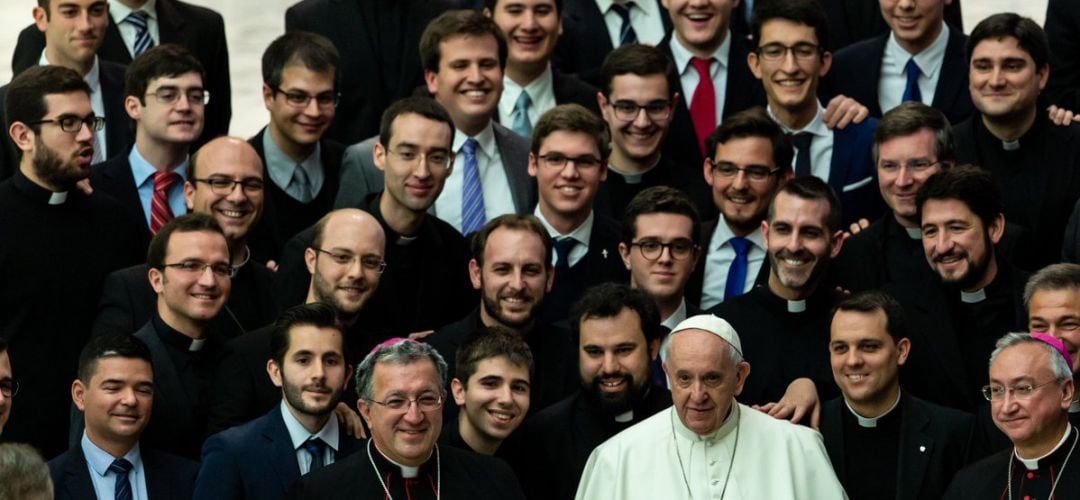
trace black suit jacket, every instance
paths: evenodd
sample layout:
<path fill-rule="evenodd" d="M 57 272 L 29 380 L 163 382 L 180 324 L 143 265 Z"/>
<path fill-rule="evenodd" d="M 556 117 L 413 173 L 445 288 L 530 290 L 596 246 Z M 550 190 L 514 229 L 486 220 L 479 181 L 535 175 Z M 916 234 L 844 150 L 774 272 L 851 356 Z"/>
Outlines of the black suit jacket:
<path fill-rule="evenodd" d="M 99 190 L 119 202 L 125 209 L 133 220 L 141 223 L 129 228 L 114 228 L 114 230 L 126 230 L 130 232 L 143 248 L 148 247 L 151 239 L 150 229 L 145 223 L 146 214 L 143 210 L 142 203 L 137 189 L 128 155 L 130 155 L 130 148 L 121 153 L 116 155 L 93 168 L 90 179 L 91 184 L 95 190 Z M 181 182 L 180 189 L 184 189 Z M 174 214 L 178 216 L 184 214 Z"/>
<path fill-rule="evenodd" d="M 586 289 L 594 285 L 608 282 L 629 283 L 629 273 L 618 252 L 621 235 L 621 226 L 614 220 L 595 212 L 587 254 L 560 276 L 560 272 L 556 271 L 552 289 L 545 295 L 542 313 L 545 323 L 557 323 L 567 321 L 570 308 L 584 293 Z"/>
<path fill-rule="evenodd" d="M 155 5 L 159 22 L 160 43 L 173 43 L 185 46 L 203 66 L 206 74 L 204 86 L 210 93 L 211 99 L 206 109 L 204 131 L 195 147 L 217 136 L 227 134 L 231 115 L 231 91 L 228 54 L 223 17 L 215 11 L 178 0 L 157 0 Z M 31 66 L 36 65 L 45 46 L 45 36 L 33 24 L 21 31 L 12 60 L 13 73 L 17 74 Z M 120 34 L 119 30 L 110 15 L 103 43 L 97 53 L 102 59 L 126 65 L 131 63 L 132 57 Z"/>
<path fill-rule="evenodd" d="M 142 447 L 140 453 L 146 475 L 146 484 L 148 497 L 157 500 L 186 500 L 192 498 L 198 467 L 197 463 L 174 455 Z M 81 446 L 77 445 L 49 462 L 50 473 L 54 486 L 55 500 L 97 500 L 90 476 L 87 462 Z"/>
<path fill-rule="evenodd" d="M 1080 109 L 1080 3 L 1069 0 L 1049 0 L 1044 28 L 1051 48 L 1051 71 L 1046 90 L 1051 102 L 1071 110 Z"/>
<path fill-rule="evenodd" d="M 834 52 L 854 43 L 889 32 L 889 27 L 883 19 L 878 3 L 861 0 L 818 0 L 825 11 L 829 24 L 829 50 Z M 951 4 L 945 6 L 944 18 L 951 28 L 962 30 L 962 23 L 961 0 L 953 0 Z"/>
<path fill-rule="evenodd" d="M 593 0 L 570 0 L 563 3 L 562 14 L 563 33 L 558 42 L 553 58 L 553 64 L 563 72 L 575 74 L 587 82 L 598 84 L 600 69 L 606 57 L 614 48 L 604 18 L 604 14 Z M 659 12 L 665 33 L 671 33 L 673 27 L 667 10 L 659 0 L 643 0 L 654 1 Z"/>
<path fill-rule="evenodd" d="M 599 115 L 600 111 L 597 96 L 599 89 L 591 84 L 587 83 L 572 75 L 565 74 L 556 69 L 552 69 L 552 90 L 557 105 L 574 103 L 581 105 Z"/>
<path fill-rule="evenodd" d="M 685 299 L 688 303 L 700 305 L 704 286 L 704 273 L 710 242 L 720 221 L 719 219 L 702 223 L 702 239 L 699 243 L 701 249 L 697 264 L 691 274 L 685 287 Z M 766 285 L 770 272 L 770 267 L 768 255 L 762 263 L 753 286 Z"/>
<path fill-rule="evenodd" d="M 953 409 L 933 404 L 904 394 L 902 398 L 898 464 L 896 500 L 940 499 L 952 478 L 967 462 L 974 421 L 972 415 Z M 821 431 L 827 452 L 841 482 L 846 483 L 842 412 L 848 411 L 842 397 L 827 402 L 822 406 Z"/>

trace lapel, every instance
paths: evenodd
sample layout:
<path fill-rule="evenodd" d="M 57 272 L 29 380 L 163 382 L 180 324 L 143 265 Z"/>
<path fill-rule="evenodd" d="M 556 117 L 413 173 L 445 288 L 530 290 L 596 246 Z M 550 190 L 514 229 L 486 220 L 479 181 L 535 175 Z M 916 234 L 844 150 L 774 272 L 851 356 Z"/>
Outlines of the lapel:
<path fill-rule="evenodd" d="M 141 221 L 145 221 L 145 215 L 143 211 L 129 160 L 127 156 L 130 152 L 130 148 L 116 159 L 103 165 L 102 178 L 105 183 L 101 188 L 120 203 Z M 149 232 L 144 223 L 140 229 Z"/>
<path fill-rule="evenodd" d="M 276 206 L 273 201 L 273 197 L 268 191 L 264 196 L 264 202 L 262 215 L 260 219 L 260 223 L 255 226 L 254 230 L 255 234 L 262 232 L 268 235 L 273 234 L 275 228 L 268 227 L 267 221 L 277 221 Z M 255 136 L 247 141 L 254 148 L 263 164 L 263 177 L 267 183 L 267 191 L 280 188 L 276 186 L 270 178 L 268 166 L 266 163 L 266 155 L 263 146 L 263 135 L 269 132 L 265 125 Z"/>
<path fill-rule="evenodd" d="M 503 168 L 508 180 L 511 190 L 511 196 L 517 213 L 525 214 L 530 213 L 536 203 L 537 189 L 535 181 L 528 174 L 528 169 L 527 165 L 528 151 L 527 147 L 523 148 L 514 143 L 516 138 L 525 141 L 500 124 L 492 122 L 496 145 L 499 151 Z"/>
<path fill-rule="evenodd" d="M 852 147 L 855 124 L 851 124 L 845 129 L 832 129 L 833 145 L 828 183 L 838 195 L 843 195 L 843 188 L 848 178 L 848 172 L 849 168 L 853 163 L 853 157 L 856 148 Z"/>
<path fill-rule="evenodd" d="M 281 413 L 281 406 L 276 404 L 267 415 L 260 419 L 259 428 L 259 434 L 262 439 L 259 444 L 260 455 L 268 462 L 267 470 L 273 472 L 281 487 L 281 492 L 286 492 L 297 480 L 300 476 L 299 465 L 296 458 L 296 453 Z M 346 435 L 342 433 L 342 439 Z"/>
<path fill-rule="evenodd" d="M 101 58 L 127 65 L 131 63 L 131 54 L 121 36 L 117 25 L 110 16 L 102 46 L 98 52 Z"/>
<path fill-rule="evenodd" d="M 57 485 L 58 490 L 62 488 L 67 493 L 66 498 L 80 500 L 92 500 L 96 498 L 96 494 L 92 484 L 87 463 L 81 445 L 77 444 L 70 448 L 63 470 L 63 480 L 61 485 Z M 66 497 L 58 494 L 58 499 Z"/>
<path fill-rule="evenodd" d="M 102 97 L 105 108 L 105 116 L 109 123 L 106 130 L 106 142 L 107 152 L 111 157 L 126 151 L 134 142 L 134 133 L 129 124 L 131 120 L 124 109 L 124 82 L 126 67 L 122 65 L 99 58 L 99 78 L 102 91 Z"/>
<path fill-rule="evenodd" d="M 146 475 L 146 484 L 148 497 L 156 500 L 168 500 L 174 498 L 173 476 L 164 464 L 159 461 L 159 455 L 152 450 L 142 449 L 142 459 Z"/>
<path fill-rule="evenodd" d="M 868 58 L 863 61 L 856 61 L 859 63 L 870 63 L 868 64 L 862 64 L 864 68 L 864 74 L 871 75 L 875 77 L 863 79 L 863 84 L 867 86 L 866 90 L 869 97 L 868 102 L 862 103 L 870 109 L 870 116 L 882 117 L 882 112 L 879 99 L 879 88 L 878 84 L 880 80 L 882 61 L 885 48 L 889 34 L 887 33 L 873 39 L 871 46 L 871 53 L 873 57 Z"/>
<path fill-rule="evenodd" d="M 595 2 L 589 1 L 573 2 L 582 5 L 582 9 L 576 9 L 568 14 L 575 20 L 574 24 L 589 28 L 593 35 L 589 41 L 589 45 L 601 49 L 600 51 L 604 53 L 609 53 L 614 50 L 606 26 L 604 15 L 599 9 Z M 580 68 L 584 70 L 589 68 Z"/>
<path fill-rule="evenodd" d="M 957 29 L 950 27 L 950 33 L 935 92 L 933 107 L 947 111 L 957 111 L 961 108 L 971 108 L 972 104 L 964 104 L 965 100 L 970 102 L 970 94 L 968 90 L 968 67 L 965 63 L 964 48 L 966 37 Z M 950 120 L 957 121 L 957 117 L 948 112 Z M 968 114 L 972 111 L 968 109 Z"/>
<path fill-rule="evenodd" d="M 732 38 L 729 50 L 727 83 L 725 90 L 725 103 L 721 116 L 725 118 L 753 106 L 764 106 L 766 102 L 763 87 L 750 70 L 747 61 L 747 57 L 751 49 L 748 43 L 736 32 L 728 33 Z"/>
<path fill-rule="evenodd" d="M 681 97 L 680 102 L 675 107 L 674 112 L 667 137 L 661 146 L 664 152 L 662 156 L 674 161 L 689 165 L 703 165 L 704 158 L 698 144 L 693 122 L 686 104 L 688 98 L 685 91 L 681 86 L 681 78 L 675 78 L 676 91 Z M 671 50 L 672 34 L 670 34 L 657 46 L 668 58 L 674 61 L 674 57 Z M 681 69 L 675 68 L 677 74 Z M 729 77 L 729 88 L 732 82 Z M 745 87 L 738 90 L 745 91 Z M 725 113 L 727 105 L 725 102 Z M 759 88 L 761 84 L 756 84 Z"/>
<path fill-rule="evenodd" d="M 916 499 L 934 450 L 934 439 L 923 430 L 930 424 L 929 416 L 916 403 L 910 396 L 903 396 L 899 448 L 897 479 L 897 500 Z"/>
<path fill-rule="evenodd" d="M 842 420 L 842 412 L 846 410 L 842 396 L 826 403 L 823 409 L 820 423 L 821 427 L 820 431 L 823 436 L 830 436 L 823 442 L 834 469 L 841 483 L 846 483 L 846 470 L 844 448 L 844 440 Z"/>
<path fill-rule="evenodd" d="M 152 320 L 137 332 L 136 336 L 144 341 L 151 352 L 153 362 L 156 388 L 155 392 L 154 405 L 158 410 L 168 414 L 171 420 L 177 422 L 186 422 L 195 406 L 189 400 L 166 348 L 155 329 Z"/>
<path fill-rule="evenodd" d="M 183 17 L 174 4 L 169 0 L 157 0 L 156 6 L 159 31 L 159 44 L 168 43 L 181 43 L 185 42 L 184 37 L 180 36 L 185 23 Z"/>

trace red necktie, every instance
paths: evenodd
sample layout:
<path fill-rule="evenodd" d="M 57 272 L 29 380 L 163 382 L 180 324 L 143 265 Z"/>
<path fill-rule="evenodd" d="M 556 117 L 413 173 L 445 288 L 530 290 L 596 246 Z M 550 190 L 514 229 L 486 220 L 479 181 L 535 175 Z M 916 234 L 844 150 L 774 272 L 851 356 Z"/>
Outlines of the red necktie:
<path fill-rule="evenodd" d="M 180 181 L 180 176 L 174 172 L 166 172 L 160 171 L 154 173 L 153 177 L 154 185 L 154 189 L 151 202 L 151 218 L 150 229 L 152 234 L 155 234 L 168 222 L 175 217 L 170 207 L 168 197 L 168 190 L 173 186 Z"/>
<path fill-rule="evenodd" d="M 690 112 L 698 139 L 699 147 L 703 154 L 707 156 L 705 149 L 705 140 L 713 131 L 716 126 L 716 100 L 715 89 L 710 70 L 711 59 L 694 58 L 691 59 L 691 63 L 697 71 L 699 76 L 699 82 L 693 94 L 690 108 Z"/>

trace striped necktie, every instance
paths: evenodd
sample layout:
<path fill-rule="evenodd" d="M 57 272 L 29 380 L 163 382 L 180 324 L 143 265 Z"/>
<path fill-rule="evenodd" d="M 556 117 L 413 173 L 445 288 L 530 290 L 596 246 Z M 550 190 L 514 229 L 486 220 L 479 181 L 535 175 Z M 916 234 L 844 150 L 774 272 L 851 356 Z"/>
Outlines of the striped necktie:
<path fill-rule="evenodd" d="M 133 500 L 133 495 L 131 485 L 129 479 L 129 473 L 134 466 L 124 458 L 118 458 L 108 467 L 108 472 L 112 472 L 116 475 L 114 491 L 115 500 Z"/>
<path fill-rule="evenodd" d="M 478 143 L 474 138 L 468 138 L 462 148 L 464 159 L 462 201 L 462 219 L 461 230 L 462 234 L 467 235 L 477 231 L 485 224 L 486 220 L 483 192 L 476 154 Z"/>
<path fill-rule="evenodd" d="M 131 12 L 122 22 L 132 25 L 135 29 L 135 39 L 133 47 L 133 58 L 137 57 L 155 45 L 150 35 L 149 26 L 149 14 L 141 10 Z"/>
<path fill-rule="evenodd" d="M 630 13 L 630 9 L 634 7 L 634 2 L 627 2 L 623 4 L 613 3 L 610 8 L 613 11 L 621 18 L 622 22 L 620 30 L 620 46 L 623 45 L 637 43 L 638 39 L 635 31 L 631 23 Z"/>
<path fill-rule="evenodd" d="M 168 190 L 180 181 L 180 177 L 177 173 L 169 171 L 160 171 L 153 174 L 153 181 L 154 185 L 151 203 L 151 222 L 150 229 L 152 234 L 156 234 L 164 225 L 175 217 L 170 206 L 168 196 Z"/>

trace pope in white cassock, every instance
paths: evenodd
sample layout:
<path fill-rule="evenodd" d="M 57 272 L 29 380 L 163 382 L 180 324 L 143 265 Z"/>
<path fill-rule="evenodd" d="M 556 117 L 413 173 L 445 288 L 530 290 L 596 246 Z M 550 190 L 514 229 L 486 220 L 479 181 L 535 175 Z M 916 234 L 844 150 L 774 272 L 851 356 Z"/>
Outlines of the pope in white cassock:
<path fill-rule="evenodd" d="M 664 370 L 670 382 L 674 405 L 620 433 L 595 449 L 588 460 L 577 491 L 576 500 L 697 499 L 735 500 L 746 499 L 798 499 L 817 500 L 846 499 L 846 495 L 831 466 L 820 434 L 812 429 L 774 418 L 735 401 L 750 372 L 750 365 L 742 359 L 740 339 L 729 323 L 713 315 L 698 315 L 682 321 L 664 341 L 661 350 Z"/>

